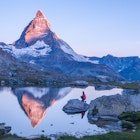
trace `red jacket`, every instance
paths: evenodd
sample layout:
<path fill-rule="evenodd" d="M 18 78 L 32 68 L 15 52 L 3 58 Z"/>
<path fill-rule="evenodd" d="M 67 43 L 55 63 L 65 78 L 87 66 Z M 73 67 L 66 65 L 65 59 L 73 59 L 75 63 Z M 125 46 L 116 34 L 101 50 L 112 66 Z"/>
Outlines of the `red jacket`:
<path fill-rule="evenodd" d="M 84 93 L 82 96 L 83 101 L 84 100 L 86 99 L 86 95 Z"/>

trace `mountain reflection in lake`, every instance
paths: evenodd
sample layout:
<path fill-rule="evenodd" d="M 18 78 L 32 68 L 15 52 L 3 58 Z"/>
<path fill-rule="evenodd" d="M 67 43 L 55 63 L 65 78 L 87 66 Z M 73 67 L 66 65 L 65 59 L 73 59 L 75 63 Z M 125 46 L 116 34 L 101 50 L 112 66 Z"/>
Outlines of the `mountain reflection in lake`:
<path fill-rule="evenodd" d="M 0 88 L 0 110 L 1 114 L 0 118 L 0 122 L 5 122 L 7 126 L 8 125 L 12 127 L 12 129 L 11 133 L 14 133 L 20 136 L 22 136 L 41 135 L 42 133 L 45 135 L 64 133 L 76 135 L 82 135 L 80 134 L 87 135 L 96 134 L 105 132 L 106 131 L 92 124 L 89 124 L 87 118 L 86 113 L 83 119 L 82 116 L 84 114 L 69 115 L 65 114 L 62 110 L 63 106 L 67 103 L 68 100 L 73 99 L 80 99 L 81 94 L 82 96 L 82 91 L 85 91 L 87 98 L 86 102 L 88 103 L 92 100 L 98 97 L 105 95 L 111 95 L 119 93 L 123 92 L 122 91 L 121 89 L 116 89 L 116 88 L 109 90 L 102 90 L 96 91 L 94 87 L 88 87 L 84 89 L 78 88 L 64 87 L 66 88 L 43 88 L 31 87 L 19 88 L 13 89 L 5 87 L 6 88 Z"/>
<path fill-rule="evenodd" d="M 48 107 L 53 105 L 56 101 L 62 98 L 68 94 L 71 90 L 71 88 L 61 88 L 63 89 L 57 88 L 33 88 L 29 87 L 31 88 L 20 88 L 15 89 L 14 94 L 17 96 L 19 104 L 31 121 L 32 126 L 35 127 L 42 119 L 45 115 Z"/>

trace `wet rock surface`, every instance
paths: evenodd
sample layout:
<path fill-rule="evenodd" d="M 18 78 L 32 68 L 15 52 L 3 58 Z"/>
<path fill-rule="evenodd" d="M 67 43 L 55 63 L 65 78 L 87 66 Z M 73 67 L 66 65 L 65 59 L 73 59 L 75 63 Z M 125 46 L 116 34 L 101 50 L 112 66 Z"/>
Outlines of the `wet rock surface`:
<path fill-rule="evenodd" d="M 71 99 L 73 100 L 69 100 L 65 106 L 64 105 L 63 110 L 65 113 L 72 114 L 78 113 L 85 112 L 88 110 L 89 106 L 87 103 L 83 102 L 78 99 Z"/>
<path fill-rule="evenodd" d="M 0 136 L 6 135 L 7 134 L 11 131 L 11 127 L 9 126 L 5 126 L 5 123 L 0 123 Z"/>

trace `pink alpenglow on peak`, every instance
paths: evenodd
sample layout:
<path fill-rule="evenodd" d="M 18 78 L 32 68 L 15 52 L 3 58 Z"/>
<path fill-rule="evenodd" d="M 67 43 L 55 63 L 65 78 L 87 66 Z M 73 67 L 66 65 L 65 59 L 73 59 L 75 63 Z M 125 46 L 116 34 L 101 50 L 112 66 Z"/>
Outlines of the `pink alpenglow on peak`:
<path fill-rule="evenodd" d="M 40 17 L 45 18 L 45 17 L 42 11 L 40 10 L 38 10 L 36 14 L 36 17 Z"/>
<path fill-rule="evenodd" d="M 50 29 L 50 25 L 47 19 L 44 15 L 39 9 L 38 12 L 37 12 L 35 17 L 30 24 L 26 31 L 25 36 L 25 41 L 28 43 L 37 38 L 39 38 L 43 36 L 47 35 L 47 31 L 51 30 Z"/>

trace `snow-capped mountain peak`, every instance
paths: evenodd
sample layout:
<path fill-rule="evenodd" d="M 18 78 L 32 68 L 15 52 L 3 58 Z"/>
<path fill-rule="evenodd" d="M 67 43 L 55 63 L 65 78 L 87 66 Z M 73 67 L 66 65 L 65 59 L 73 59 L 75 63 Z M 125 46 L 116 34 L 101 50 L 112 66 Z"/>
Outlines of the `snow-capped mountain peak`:
<path fill-rule="evenodd" d="M 114 82 L 114 78 L 120 80 L 124 79 L 123 78 L 111 69 L 105 65 L 98 65 L 98 61 L 93 61 L 88 57 L 83 56 L 76 53 L 66 42 L 61 39 L 50 29 L 50 25 L 47 19 L 41 11 L 39 9 L 36 14 L 35 18 L 26 26 L 21 35 L 19 39 L 12 45 L 8 45 L 4 43 L 0 43 L 0 47 L 2 50 L 7 52 L 15 57 L 15 59 L 26 62 L 28 65 L 34 68 L 45 71 L 50 71 L 61 74 L 65 74 L 73 76 L 88 77 L 92 78 L 99 77 L 96 79 L 105 80 L 113 80 Z"/>
<path fill-rule="evenodd" d="M 95 63 L 88 58 L 78 54 L 64 41 L 57 36 L 56 33 L 52 32 L 50 28 L 50 25 L 47 19 L 43 13 L 39 10 L 38 10 L 35 17 L 26 27 L 22 33 L 19 39 L 12 45 L 0 44 L 0 48 L 7 51 L 11 53 L 14 57 L 19 58 L 20 58 L 21 56 L 22 60 L 25 55 L 27 58 L 43 57 L 47 55 L 48 58 L 48 56 L 56 58 L 56 56 L 63 59 L 64 61 L 64 55 L 66 59 L 79 62 L 86 62 Z M 33 62 L 33 60 L 30 60 L 30 62 Z M 27 61 L 29 61 L 28 58 Z M 25 57 L 24 60 L 26 59 Z"/>
<path fill-rule="evenodd" d="M 12 44 L 15 46 L 17 47 L 15 48 L 24 48 L 34 44 L 37 40 L 42 38 L 46 36 L 47 36 L 50 31 L 50 26 L 49 22 L 43 13 L 39 10 L 38 10 L 35 17 L 33 19 L 28 25 L 29 26 L 26 26 L 21 35 L 19 39 Z"/>
<path fill-rule="evenodd" d="M 30 42 L 35 39 L 43 36 L 46 35 L 48 30 L 50 30 L 50 25 L 48 21 L 41 11 L 39 10 L 36 14 L 35 18 L 33 20 L 29 26 L 26 31 L 25 40 L 25 42 L 29 43 Z"/>

